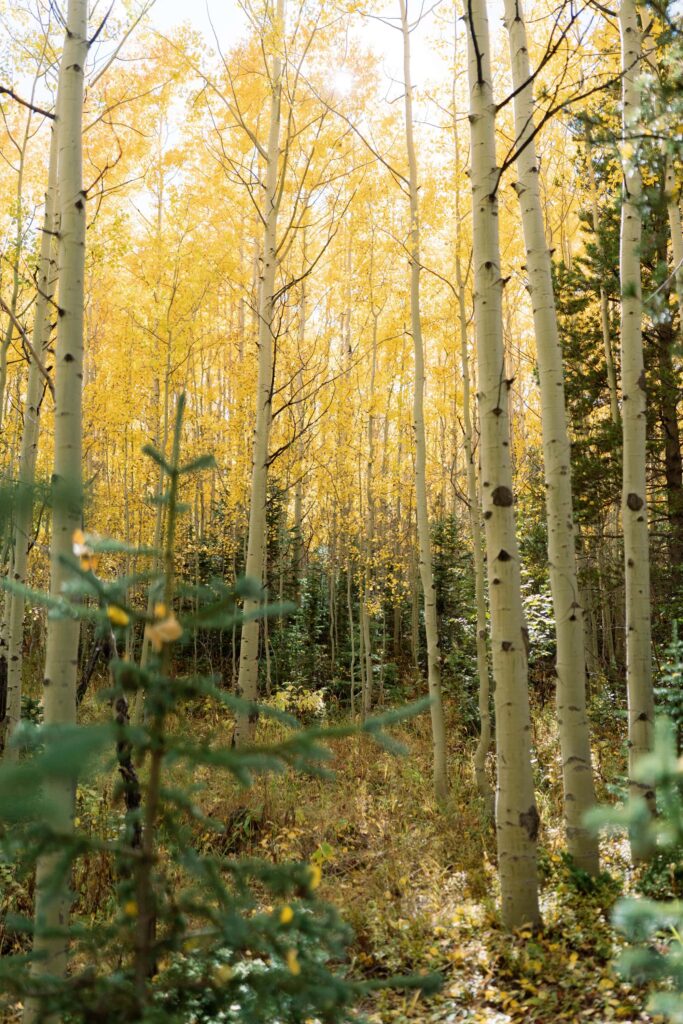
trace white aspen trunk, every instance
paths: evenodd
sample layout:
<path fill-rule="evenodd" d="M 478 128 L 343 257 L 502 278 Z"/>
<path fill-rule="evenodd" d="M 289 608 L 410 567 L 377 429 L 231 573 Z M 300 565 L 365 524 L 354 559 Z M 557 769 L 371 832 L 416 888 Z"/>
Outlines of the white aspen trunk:
<path fill-rule="evenodd" d="M 7 433 L 6 423 L 10 397 L 7 387 L 8 357 L 9 351 L 16 328 L 15 320 L 17 312 L 21 279 L 20 262 L 24 239 L 23 196 L 23 187 L 28 147 L 31 136 L 32 115 L 29 111 L 24 128 L 22 142 L 19 149 L 16 190 L 16 212 L 15 249 L 12 264 L 12 289 L 7 312 L 8 316 L 7 325 L 0 346 L 0 432 Z M 10 623 L 14 599 L 12 594 L 8 591 L 0 594 L 0 604 L 2 611 L 0 617 L 0 686 L 4 691 L 0 703 L 6 704 L 9 699 L 8 689 L 8 654 Z M 7 564 L 7 577 L 11 579 L 14 571 L 14 562 L 11 538 L 8 536 L 1 564 Z M 9 480 L 14 477 L 14 455 L 17 445 L 7 438 L 9 450 L 9 463 L 5 468 Z M 34 100 L 38 78 L 35 77 L 29 100 Z M 0 721 L 0 729 L 4 728 Z"/>
<path fill-rule="evenodd" d="M 545 481 L 549 571 L 556 631 L 556 698 L 563 772 L 564 818 L 568 849 L 577 866 L 595 876 L 599 871 L 598 837 L 585 827 L 584 815 L 595 804 L 589 724 L 586 709 L 586 661 L 584 631 L 584 611 L 581 605 L 576 567 L 576 544 L 571 480 L 570 445 L 566 413 L 563 364 L 552 281 L 551 257 L 546 243 L 535 143 L 533 84 L 529 59 L 522 0 L 505 0 L 505 21 L 509 39 L 519 182 L 515 185 L 520 204 L 525 245 L 529 291 L 532 302 L 541 398 L 541 412 Z"/>
<path fill-rule="evenodd" d="M 19 496 L 15 513 L 13 562 L 12 577 L 17 584 L 25 584 L 29 546 L 31 542 L 33 511 L 33 491 L 39 435 L 40 404 L 45 385 L 38 361 L 31 355 L 29 365 L 19 469 Z M 55 242 L 58 227 L 57 190 L 58 132 L 56 120 L 52 125 L 44 216 L 37 276 L 37 290 L 32 337 L 32 348 L 38 360 L 43 360 L 49 340 L 52 303 L 57 281 Z M 23 635 L 25 600 L 22 594 L 16 592 L 12 597 L 8 622 L 8 686 L 6 728 L 6 740 L 10 738 L 20 719 L 21 709 L 23 652 Z"/>
<path fill-rule="evenodd" d="M 428 670 L 428 690 L 431 701 L 430 707 L 433 745 L 433 784 L 437 800 L 444 800 L 448 793 L 447 756 L 446 732 L 442 700 L 439 640 L 435 585 L 433 575 L 431 542 L 426 480 L 426 437 L 424 415 L 425 372 L 420 303 L 420 231 L 417 158 L 414 144 L 410 44 L 410 32 L 407 16 L 407 0 L 399 0 L 403 45 L 406 145 L 409 170 L 410 218 L 410 298 L 415 370 L 413 416 L 415 439 L 415 480 L 419 570 L 423 594 Z"/>
<path fill-rule="evenodd" d="M 23 201 L 23 186 L 29 140 L 31 136 L 31 127 L 32 115 L 29 111 L 19 152 L 16 195 L 17 213 L 16 217 L 15 250 L 12 266 L 12 290 L 9 305 L 8 320 L 0 348 L 0 431 L 4 426 L 4 416 L 6 400 L 7 370 L 8 353 L 15 331 L 15 318 L 17 313 L 19 293 L 21 281 L 20 262 L 24 238 Z M 37 79 L 34 80 L 31 96 L 31 101 L 35 94 Z"/>
<path fill-rule="evenodd" d="M 277 48 L 272 59 L 270 120 L 267 150 L 265 189 L 263 211 L 264 230 L 263 260 L 259 292 L 258 341 L 259 353 L 249 519 L 245 575 L 253 583 L 263 589 L 266 536 L 266 515 L 269 442 L 272 413 L 273 360 L 273 306 L 277 265 L 277 233 L 280 193 L 278 180 L 281 121 L 281 104 L 283 61 Z M 237 693 L 246 700 L 256 702 L 258 695 L 259 619 L 251 619 L 242 626 Z M 257 718 L 256 713 L 240 712 L 235 717 L 234 743 L 238 747 L 254 737 Z M 284 38 L 285 0 L 277 0 L 277 9 L 269 8 L 274 17 L 278 48 Z M 254 613 L 263 602 L 263 592 L 258 596 L 244 600 L 244 614 Z"/>
<path fill-rule="evenodd" d="M 366 491 L 367 513 L 364 540 L 364 560 L 363 579 L 360 609 L 360 620 L 365 669 L 364 674 L 365 681 L 363 705 L 363 718 L 367 717 L 372 708 L 374 676 L 373 670 L 371 626 L 367 603 L 367 595 L 371 584 L 370 579 L 373 571 L 375 510 L 374 489 L 375 429 L 374 405 L 377 351 L 378 314 L 375 312 L 371 293 L 370 303 L 373 308 L 373 323 L 371 367 L 368 402 L 367 436 Z M 370 280 L 372 283 L 372 250 L 371 252 Z"/>
<path fill-rule="evenodd" d="M 482 485 L 489 583 L 493 676 L 495 684 L 497 769 L 496 826 L 503 923 L 510 928 L 539 923 L 537 852 L 539 818 L 534 795 L 530 751 L 531 727 L 528 696 L 527 640 L 521 596 L 519 556 L 514 521 L 508 402 L 510 382 L 506 379 L 502 327 L 502 299 L 497 198 L 498 172 L 495 153 L 495 106 L 492 93 L 489 31 L 485 0 L 468 0 L 467 21 L 473 209 L 473 254 L 481 442 Z"/>
<path fill-rule="evenodd" d="M 82 524 L 82 390 L 86 198 L 82 178 L 82 123 L 84 88 L 84 69 L 88 48 L 87 38 L 88 0 L 69 0 L 58 92 L 58 190 L 60 215 L 58 267 L 59 283 L 55 389 L 54 457 L 52 533 L 50 555 L 50 596 L 59 598 L 67 573 L 62 560 L 72 557 L 73 534 Z M 46 725 L 75 724 L 79 623 L 70 618 L 50 618 L 48 624 L 44 685 L 44 720 Z M 64 975 L 67 967 L 67 945 L 64 938 L 51 936 L 49 932 L 67 925 L 70 903 L 69 885 L 55 886 L 54 873 L 60 854 L 45 854 L 38 860 L 36 878 L 34 952 L 38 957 L 34 965 L 35 974 Z M 51 826 L 62 833 L 72 829 L 76 780 L 60 779 L 46 783 Z M 25 1005 L 24 1024 L 49 1018 L 33 999 Z"/>
<path fill-rule="evenodd" d="M 302 365 L 298 373 L 299 405 L 296 428 L 299 435 L 297 446 L 298 454 L 294 500 L 294 561 L 296 585 L 296 595 L 300 596 L 301 582 L 305 569 L 305 548 L 303 534 L 303 468 L 305 448 L 303 438 L 305 419 L 305 404 L 302 399 L 304 386 Z M 307 310 L 306 277 L 302 277 L 299 310 L 299 350 L 303 357 L 305 345 Z M 305 225 L 302 229 L 302 275 L 307 272 L 306 249 L 306 230 Z"/>
<path fill-rule="evenodd" d="M 491 744 L 490 687 L 489 661 L 487 645 L 487 632 L 485 581 L 485 565 L 480 522 L 480 505 L 473 449 L 473 428 L 471 410 L 471 395 L 465 287 L 462 269 L 460 224 L 461 220 L 460 190 L 456 181 L 455 212 L 456 227 L 455 252 L 456 286 L 457 290 L 462 383 L 463 445 L 466 463 L 467 489 L 475 584 L 477 671 L 478 677 L 478 705 L 480 724 L 480 733 L 474 759 L 475 779 L 478 791 L 484 802 L 487 814 L 491 817 L 494 813 L 495 795 L 488 779 L 486 764 Z M 460 173 L 460 144 L 457 118 L 454 117 L 453 126 L 456 176 Z M 455 60 L 453 65 L 457 66 L 457 17 L 456 13 Z M 453 110 L 456 110 L 454 85 Z"/>
<path fill-rule="evenodd" d="M 490 815 L 494 809 L 494 794 L 486 772 L 486 763 L 491 744 L 490 681 L 487 642 L 486 598 L 485 589 L 485 565 L 480 522 L 480 506 L 473 449 L 473 437 L 465 295 L 459 251 L 456 257 L 456 284 L 458 292 L 461 367 L 463 391 L 462 401 L 463 417 L 463 445 L 467 466 L 467 489 L 475 584 L 477 673 L 479 682 L 478 693 L 478 704 L 480 723 L 480 734 L 474 758 L 475 778 L 478 792 L 483 799 Z"/>
<path fill-rule="evenodd" d="M 365 589 L 363 589 L 359 606 L 360 618 L 360 647 L 359 652 L 361 667 L 362 693 L 362 716 L 364 720 L 368 717 L 372 709 L 373 697 L 373 681 L 374 683 L 372 656 L 370 626 Z"/>
<path fill-rule="evenodd" d="M 420 645 L 419 624 L 419 582 L 417 561 L 412 543 L 409 539 L 410 546 L 409 565 L 410 605 L 411 617 L 411 651 L 415 670 L 419 675 L 419 649 Z M 412 515 L 411 518 L 411 529 L 409 537 L 412 533 Z"/>
<path fill-rule="evenodd" d="M 350 674 L 350 709 L 352 719 L 355 719 L 356 708 L 355 705 L 355 664 L 356 660 L 355 641 L 355 628 L 353 616 L 352 583 L 352 572 L 350 562 L 346 570 L 347 587 L 347 607 L 349 622 L 350 645 L 351 649 Z"/>
<path fill-rule="evenodd" d="M 616 425 L 620 424 L 617 381 L 613 355 L 611 336 L 607 293 L 603 283 L 600 287 L 600 304 L 601 328 L 605 355 L 612 422 Z M 591 200 L 591 217 L 596 244 L 600 253 L 603 254 L 599 233 L 599 212 L 597 187 L 593 162 L 590 132 L 586 133 L 586 158 Z"/>
<path fill-rule="evenodd" d="M 680 203 L 681 185 L 676 180 L 675 168 L 671 155 L 667 153 L 665 169 L 665 188 L 673 264 L 674 282 L 679 313 L 679 333 L 683 331 L 683 230 L 681 220 Z"/>
<path fill-rule="evenodd" d="M 626 661 L 629 731 L 629 773 L 631 793 L 643 795 L 654 810 L 654 787 L 648 781 L 635 781 L 634 768 L 639 759 L 652 750 L 654 719 L 651 642 L 649 555 L 646 482 L 646 383 L 643 358 L 641 268 L 640 253 L 642 232 L 641 209 L 642 182 L 638 165 L 639 95 L 637 80 L 640 72 L 641 42 L 636 7 L 634 0 L 622 0 L 619 13 L 622 55 L 622 111 L 623 193 L 620 250 L 621 294 L 621 352 L 623 447 L 623 477 L 622 510 L 624 541 L 626 624 Z"/>

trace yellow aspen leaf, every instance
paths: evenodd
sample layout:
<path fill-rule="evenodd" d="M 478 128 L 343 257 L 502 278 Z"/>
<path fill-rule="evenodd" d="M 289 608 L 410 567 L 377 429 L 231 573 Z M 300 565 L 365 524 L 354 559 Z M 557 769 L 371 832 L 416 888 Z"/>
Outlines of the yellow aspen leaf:
<path fill-rule="evenodd" d="M 292 974 L 296 976 L 300 975 L 301 969 L 296 950 L 292 948 L 287 951 L 286 958 L 287 967 Z"/>
<path fill-rule="evenodd" d="M 148 637 L 155 652 L 160 652 L 165 644 L 170 643 L 178 639 L 182 634 L 182 627 L 173 613 L 164 619 L 154 623 L 147 628 Z"/>
<path fill-rule="evenodd" d="M 222 964 L 215 968 L 212 975 L 215 984 L 221 986 L 226 984 L 234 977 L 234 971 L 231 965 L 227 964 Z"/>
<path fill-rule="evenodd" d="M 315 864 L 311 864 L 309 867 L 309 887 L 313 890 L 317 889 L 320 884 L 322 876 L 322 871 L 319 865 Z"/>
<path fill-rule="evenodd" d="M 294 917 L 294 912 L 290 906 L 286 905 L 281 910 L 279 916 L 279 920 L 281 924 L 285 925 L 290 924 Z"/>
<path fill-rule="evenodd" d="M 123 906 L 123 910 L 124 914 L 128 917 L 135 917 L 138 912 L 138 903 L 134 900 L 128 900 Z"/>
<path fill-rule="evenodd" d="M 130 617 L 125 610 L 115 605 L 109 605 L 107 608 L 107 614 L 112 625 L 122 627 L 128 625 L 130 621 Z"/>

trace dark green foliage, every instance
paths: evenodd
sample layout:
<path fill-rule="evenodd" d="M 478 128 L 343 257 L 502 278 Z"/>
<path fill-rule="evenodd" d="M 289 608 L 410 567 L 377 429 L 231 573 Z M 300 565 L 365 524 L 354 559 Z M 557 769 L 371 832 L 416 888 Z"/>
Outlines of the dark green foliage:
<path fill-rule="evenodd" d="M 436 589 L 442 654 L 444 661 L 444 684 L 446 693 L 454 696 L 460 719 L 465 728 L 474 733 L 479 730 L 478 681 L 476 667 L 476 607 L 473 559 L 469 546 L 464 543 L 463 527 L 453 515 L 434 522 L 432 533 L 434 582 Z"/>
<path fill-rule="evenodd" d="M 683 849 L 683 768 L 678 757 L 673 724 L 666 717 L 657 720 L 654 752 L 640 761 L 637 776 L 654 781 L 657 792 L 658 817 L 651 818 L 643 799 L 631 799 L 621 807 L 597 810 L 591 817 L 595 823 L 629 827 L 632 839 L 642 851 L 649 851 L 650 866 L 640 884 L 658 898 L 633 898 L 620 900 L 615 907 L 614 921 L 632 943 L 617 963 L 621 973 L 636 980 L 651 980 L 664 986 L 649 999 L 648 1010 L 662 1014 L 675 1024 L 683 1023 L 683 901 L 681 897 L 681 868 Z"/>
<path fill-rule="evenodd" d="M 597 301 L 599 264 L 576 261 L 571 269 L 560 263 L 555 265 L 555 287 L 565 369 L 565 388 L 572 443 L 572 476 L 576 518 L 579 523 L 593 524 L 601 522 L 606 510 L 619 500 L 621 481 L 621 431 L 611 422 L 606 366 Z M 619 287 L 611 274 L 602 278 L 608 282 L 613 291 Z"/>
<path fill-rule="evenodd" d="M 659 683 L 655 690 L 658 705 L 662 713 L 670 718 L 675 731 L 678 753 L 683 752 L 683 641 L 679 635 L 677 621 L 674 625 L 673 637 L 667 652 Z"/>
<path fill-rule="evenodd" d="M 183 402 L 181 397 L 171 460 L 149 451 L 166 477 L 164 572 L 146 581 L 166 604 L 149 617 L 125 603 L 129 580 L 104 581 L 73 558 L 71 584 L 53 613 L 89 618 L 105 631 L 114 621 L 117 633 L 143 625 L 156 640 L 146 669 L 114 655 L 110 665 L 111 688 L 99 694 L 105 702 L 104 722 L 88 726 L 41 726 L 26 722 L 17 738 L 21 759 L 0 769 L 0 863 L 17 881 L 30 883 L 38 858 L 54 854 L 54 881 L 87 877 L 87 865 L 99 864 L 110 884 L 101 914 L 81 914 L 77 903 L 69 924 L 60 931 L 69 945 L 70 974 L 67 979 L 43 972 L 30 956 L 31 919 L 9 913 L 4 922 L 5 942 L 14 952 L 0 958 L 0 992 L 9 1004 L 30 996 L 38 1003 L 40 1020 L 57 1013 L 70 1022 L 254 1022 L 343 1021 L 364 987 L 348 979 L 344 961 L 349 932 L 334 908 L 316 898 L 319 870 L 314 864 L 231 858 L 227 825 L 204 814 L 200 805 L 209 767 L 212 787 L 222 773 L 225 790 L 249 786 L 255 774 L 293 769 L 312 775 L 329 775 L 328 740 L 352 733 L 354 726 L 303 730 L 291 716 L 264 706 L 259 712 L 274 721 L 272 742 L 239 749 L 230 746 L 227 718 L 244 704 L 224 690 L 219 680 L 179 672 L 174 649 L 196 630 L 230 630 L 239 615 L 239 599 L 250 586 L 229 587 L 217 577 L 174 587 L 173 568 L 179 480 L 207 465 L 206 459 L 185 467 L 178 461 Z M 74 830 L 59 833 L 49 823 L 49 782 L 59 777 L 83 783 Z M 117 768 L 125 814 L 105 814 L 106 829 L 93 826 L 103 815 L 85 812 Z M 197 734 L 192 726 L 192 709 L 198 703 L 222 713 L 220 735 Z M 389 746 L 384 728 L 413 712 L 407 710 L 368 721 L 361 729 Z M 126 705 L 131 697 L 145 702 L 142 723 L 130 725 Z M 432 978 L 407 979 L 399 984 L 432 988 Z"/>

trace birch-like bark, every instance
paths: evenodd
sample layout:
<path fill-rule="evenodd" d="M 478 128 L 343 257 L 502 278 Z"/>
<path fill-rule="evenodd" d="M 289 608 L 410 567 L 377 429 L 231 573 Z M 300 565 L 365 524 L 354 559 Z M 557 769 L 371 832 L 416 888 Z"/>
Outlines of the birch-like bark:
<path fill-rule="evenodd" d="M 18 148 L 18 160 L 16 190 L 16 224 L 14 242 L 14 255 L 11 263 L 12 273 L 12 288 L 9 304 L 4 307 L 7 313 L 7 325 L 0 342 L 0 432 L 7 434 L 6 423 L 6 412 L 9 408 L 9 396 L 7 388 L 8 358 L 10 348 L 16 329 L 16 321 L 21 280 L 20 263 L 24 241 L 23 188 L 29 142 L 31 135 L 32 113 L 29 109 L 23 132 L 22 141 Z M 9 696 L 8 688 L 9 646 L 10 623 L 14 598 L 10 591 L 0 594 L 0 710 L 5 716 L 0 724 L 0 730 L 6 726 Z M 11 579 L 15 571 L 11 536 L 8 534 L 0 565 L 7 565 L 7 577 Z M 9 479 L 13 479 L 16 444 L 6 436 L 9 452 L 9 464 L 5 467 Z M 37 74 L 33 81 L 29 102 L 33 102 L 39 78 Z"/>
<path fill-rule="evenodd" d="M 598 837 L 586 828 L 583 818 L 595 802 L 589 724 L 586 709 L 586 662 L 583 609 L 580 600 L 576 563 L 576 544 L 571 480 L 570 447 L 565 400 L 563 363 L 555 305 L 550 252 L 547 246 L 539 185 L 539 171 L 533 134 L 535 130 L 533 87 L 522 0 L 505 0 L 505 21 L 508 34 L 512 72 L 514 115 L 519 181 L 515 187 L 520 203 L 527 264 L 528 288 L 532 302 L 541 398 L 542 437 L 544 461 L 549 570 L 556 632 L 556 694 L 563 777 L 564 819 L 568 849 L 577 866 L 594 876 L 599 870 Z"/>
<path fill-rule="evenodd" d="M 363 692 L 363 717 L 366 718 L 371 712 L 373 698 L 374 680 L 371 624 L 367 598 L 370 587 L 371 574 L 374 570 L 375 518 L 374 479 L 375 445 L 375 418 L 374 411 L 377 350 L 378 315 L 374 308 L 373 297 L 371 291 L 370 300 L 373 316 L 372 353 L 368 401 L 367 436 L 367 456 L 365 485 L 367 510 L 365 531 L 363 539 L 364 557 L 364 564 L 362 586 L 360 598 L 360 620 L 365 669 L 364 670 L 365 686 Z M 371 251 L 370 279 L 372 283 L 372 249 Z"/>
<path fill-rule="evenodd" d="M 646 382 L 643 357 L 642 324 L 641 242 L 642 234 L 641 204 L 642 184 L 638 165 L 639 95 L 637 80 L 640 72 L 641 43 L 635 0 L 622 0 L 619 13 L 622 56 L 622 140 L 623 192 L 620 245 L 621 299 L 621 353 L 623 448 L 623 478 L 622 509 L 624 540 L 626 610 L 626 660 L 629 728 L 629 773 L 631 793 L 642 795 L 653 807 L 655 790 L 651 781 L 636 781 L 634 769 L 639 759 L 652 750 L 654 718 L 651 642 L 649 551 L 646 481 Z"/>
<path fill-rule="evenodd" d="M 474 432 L 472 423 L 470 370 L 464 276 L 462 270 L 461 209 L 459 185 L 456 181 L 455 208 L 456 233 L 455 242 L 455 262 L 459 325 L 462 384 L 463 440 L 466 464 L 467 490 L 475 585 L 477 671 L 478 677 L 478 705 L 480 724 L 480 734 L 474 758 L 475 781 L 489 816 L 494 814 L 495 795 L 488 778 L 486 764 L 491 744 L 490 682 L 488 655 L 485 580 L 485 564 L 480 521 L 480 505 L 473 445 Z M 457 119 L 454 115 L 453 126 L 455 166 L 456 174 L 460 174 L 460 139 Z M 458 56 L 457 17 L 456 13 L 455 66 Z M 456 109 L 454 84 L 453 105 L 454 114 Z"/>
<path fill-rule="evenodd" d="M 440 657 L 435 583 L 433 575 L 431 543 L 426 481 L 426 437 L 424 415 L 425 372 L 420 303 L 420 230 L 417 157 L 414 144 L 410 44 L 410 30 L 407 17 L 407 0 L 399 0 L 403 46 L 406 143 L 409 171 L 410 223 L 410 290 L 411 322 L 414 350 L 414 392 L 413 415 L 415 438 L 415 477 L 419 570 L 423 594 L 428 670 L 428 690 L 431 701 L 430 707 L 433 745 L 433 779 L 435 795 L 439 801 L 446 798 L 448 790 L 446 733 L 442 701 Z"/>
<path fill-rule="evenodd" d="M 58 116 L 58 199 L 60 214 L 58 269 L 59 283 L 56 360 L 52 539 L 50 553 L 51 597 L 59 598 L 67 572 L 63 560 L 72 557 L 73 534 L 82 524 L 82 390 L 86 198 L 82 178 L 82 123 L 84 88 L 84 69 L 88 48 L 87 36 L 88 0 L 69 0 L 59 85 Z M 38 860 L 36 878 L 34 950 L 36 973 L 63 976 L 67 967 L 67 943 L 63 936 L 53 934 L 68 923 L 70 900 L 68 881 L 54 882 L 60 854 L 45 854 Z M 79 621 L 69 617 L 49 619 L 44 682 L 44 720 L 46 725 L 75 724 Z M 51 780 L 46 784 L 51 828 L 66 833 L 72 828 L 76 781 L 67 777 Z M 45 1008 L 30 1000 L 23 1011 L 25 1024 L 50 1018 Z"/>
<path fill-rule="evenodd" d="M 473 206 L 473 244 L 475 325 L 477 338 L 482 486 L 488 568 L 493 676 L 495 684 L 497 770 L 496 827 L 503 921 L 508 928 L 538 922 L 537 842 L 539 818 L 534 795 L 530 750 L 531 728 L 528 697 L 527 638 L 521 597 L 520 564 L 514 521 L 508 404 L 509 381 L 505 371 L 497 191 L 498 179 L 495 150 L 495 106 L 492 93 L 489 31 L 485 0 L 468 0 L 466 15 L 470 93 L 471 171 Z"/>
<path fill-rule="evenodd" d="M 39 435 L 40 406 L 45 387 L 45 383 L 38 360 L 43 360 L 50 336 L 51 315 L 57 280 L 55 243 L 58 228 L 57 187 L 58 136 L 57 121 L 53 121 L 50 145 L 47 188 L 37 276 L 37 289 L 31 346 L 35 355 L 30 357 L 18 478 L 19 489 L 14 526 L 12 579 L 18 584 L 25 585 L 28 554 L 31 541 L 33 512 L 33 492 Z M 9 740 L 20 719 L 21 710 L 25 597 L 17 592 L 12 597 L 8 626 L 8 692 L 5 737 Z"/>
<path fill-rule="evenodd" d="M 674 164 L 671 155 L 667 153 L 665 168 L 665 188 L 673 263 L 674 282 L 677 302 L 679 311 L 679 333 L 683 331 L 683 231 L 680 208 L 681 184 L 676 179 Z"/>
<path fill-rule="evenodd" d="M 277 231 L 281 194 L 278 179 L 281 120 L 281 104 L 283 61 L 279 49 L 284 40 L 285 0 L 277 0 L 276 8 L 270 7 L 278 42 L 272 59 L 270 117 L 267 151 L 264 202 L 262 213 L 264 226 L 262 267 L 259 291 L 258 343 L 259 354 L 249 519 L 245 575 L 254 584 L 263 589 L 266 536 L 266 515 L 269 442 L 272 414 L 273 361 L 273 309 L 277 264 Z M 258 697 L 258 671 L 259 619 L 251 619 L 242 626 L 237 693 L 246 700 L 254 702 Z M 257 717 L 255 712 L 242 711 L 237 714 L 234 733 L 235 746 L 240 746 L 254 737 Z M 261 593 L 244 601 L 244 615 L 253 614 L 264 601 Z"/>

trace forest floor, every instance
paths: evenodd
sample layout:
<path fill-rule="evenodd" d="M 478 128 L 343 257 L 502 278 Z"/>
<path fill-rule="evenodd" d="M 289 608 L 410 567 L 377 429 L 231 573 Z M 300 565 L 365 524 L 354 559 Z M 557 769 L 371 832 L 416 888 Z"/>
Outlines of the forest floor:
<path fill-rule="evenodd" d="M 351 975 L 359 979 L 377 980 L 397 975 L 439 973 L 443 982 L 437 994 L 392 988 L 376 991 L 361 1010 L 375 1024 L 410 1022 L 457 1024 L 464 1022 L 551 1024 L 562 1022 L 656 1022 L 645 1010 L 648 990 L 622 981 L 613 966 L 624 941 L 611 925 L 611 909 L 620 895 L 639 889 L 639 876 L 630 866 L 625 837 L 604 838 L 602 846 L 603 877 L 589 891 L 562 854 L 560 761 L 552 705 L 534 708 L 534 767 L 541 826 L 539 858 L 543 928 L 537 932 L 526 929 L 510 934 L 501 928 L 497 915 L 498 891 L 494 832 L 475 789 L 472 762 L 477 736 L 449 721 L 451 794 L 446 807 L 438 807 L 432 795 L 430 717 L 425 713 L 389 730 L 406 750 L 399 755 L 388 752 L 367 736 L 357 735 L 333 741 L 332 778 L 314 778 L 292 769 L 283 775 L 259 777 L 246 792 L 214 776 L 215 768 L 199 769 L 192 781 L 205 784 L 202 810 L 226 826 L 221 838 L 221 852 L 230 856 L 259 856 L 277 861 L 312 861 L 323 868 L 319 895 L 334 904 L 355 935 L 348 952 Z M 625 770 L 625 744 L 612 702 L 607 699 L 595 722 L 594 762 L 601 803 Z M 83 912 L 96 914 L 109 904 L 111 881 L 108 871 L 91 866 L 75 882 Z M 108 800 L 98 784 L 79 788 L 80 825 L 101 831 Z M 192 730 L 198 734 L 230 735 L 222 710 L 194 708 Z M 276 739 L 279 727 L 271 722 L 259 725 L 262 740 Z M 197 834 L 197 842 L 210 850 L 218 838 L 216 833 Z M 90 694 L 84 714 L 101 715 L 101 705 Z M 667 886 L 666 867 L 654 883 Z"/>
<path fill-rule="evenodd" d="M 372 1022 L 483 1022 L 646 1021 L 657 1020 L 644 1012 L 647 991 L 621 981 L 612 965 L 623 943 L 610 922 L 611 907 L 618 896 L 634 887 L 626 840 L 618 837 L 604 840 L 602 851 L 605 875 L 590 893 L 564 858 L 560 826 L 561 786 L 558 748 L 549 706 L 535 714 L 536 781 L 542 824 L 540 858 L 544 928 L 534 935 L 528 928 L 511 935 L 501 929 L 496 912 L 495 836 L 474 788 L 472 765 L 475 738 L 451 729 L 451 795 L 447 808 L 438 808 L 431 794 L 429 719 L 425 714 L 391 731 L 407 748 L 401 757 L 384 751 L 366 737 L 347 738 L 334 744 L 334 780 L 317 780 L 294 771 L 283 777 L 261 779 L 247 794 L 212 798 L 209 813 L 233 823 L 234 853 L 266 855 L 278 861 L 313 859 L 324 867 L 320 894 L 335 904 L 356 935 L 350 951 L 351 973 L 371 980 L 398 974 L 439 972 L 444 982 L 439 993 L 426 996 L 417 991 L 382 990 L 365 1009 Z M 602 799 L 624 768 L 622 743 L 616 731 L 599 739 L 594 755 Z"/>

